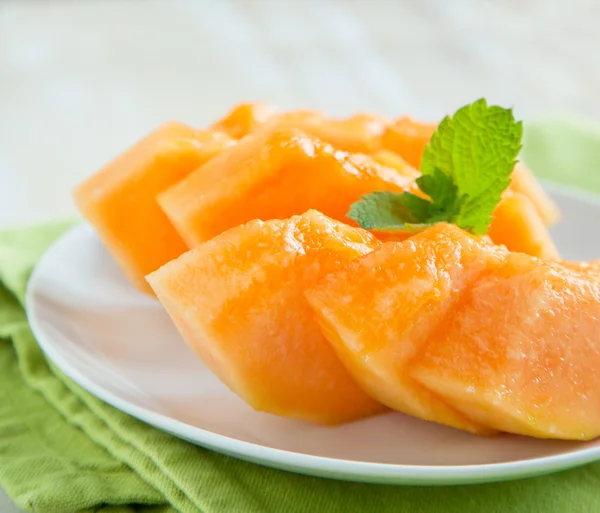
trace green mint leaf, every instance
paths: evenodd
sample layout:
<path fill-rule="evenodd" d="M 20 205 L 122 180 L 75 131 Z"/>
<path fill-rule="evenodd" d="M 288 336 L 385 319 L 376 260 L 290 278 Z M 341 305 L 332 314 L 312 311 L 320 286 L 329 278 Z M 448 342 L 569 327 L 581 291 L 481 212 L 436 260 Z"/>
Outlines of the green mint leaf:
<path fill-rule="evenodd" d="M 438 169 L 449 175 L 458 188 L 459 195 L 467 198 L 464 203 L 462 212 L 454 219 L 457 225 L 474 233 L 483 234 L 487 232 L 493 211 L 501 199 L 502 193 L 510 183 L 510 176 L 517 161 L 517 157 L 521 148 L 522 130 L 522 123 L 515 121 L 512 111 L 496 106 L 488 106 L 485 99 L 481 99 L 460 109 L 451 117 L 447 117 L 441 122 L 424 151 L 421 167 L 422 175 L 432 175 Z"/>
<path fill-rule="evenodd" d="M 507 188 L 510 183 L 510 178 L 499 178 L 496 183 L 493 183 L 488 189 L 483 191 L 478 195 L 472 198 L 468 196 L 466 201 L 457 219 L 456 224 L 460 227 L 472 233 L 482 235 L 487 233 L 492 219 L 492 214 L 501 199 L 502 192 Z"/>
<path fill-rule="evenodd" d="M 411 213 L 411 209 L 404 204 L 403 198 L 407 193 L 397 193 L 389 191 L 380 191 L 371 193 L 362 197 L 362 199 L 352 204 L 347 216 L 356 221 L 363 229 L 402 229 L 407 224 L 412 224 L 417 222 L 416 217 Z"/>
<path fill-rule="evenodd" d="M 489 228 L 493 212 L 510 181 L 510 176 L 517 161 L 517 156 L 521 148 L 522 123 L 515 121 L 511 110 L 495 106 L 488 106 L 484 98 L 460 109 L 451 117 L 444 118 L 433 135 L 423 154 L 421 169 L 422 175 L 417 181 L 418 188 L 429 197 L 429 200 L 410 193 L 375 192 L 364 197 L 352 206 L 348 215 L 366 229 L 404 229 L 408 227 L 427 226 L 440 222 L 449 222 L 476 234 L 485 234 Z"/>
<path fill-rule="evenodd" d="M 444 173 L 437 167 L 432 174 L 423 175 L 416 180 L 420 190 L 429 196 L 430 200 L 428 213 L 427 217 L 419 217 L 419 222 L 425 224 L 433 224 L 437 222 L 454 222 L 456 217 L 460 214 L 461 208 L 467 198 L 465 195 L 460 195 L 458 189 L 451 176 Z"/>
<path fill-rule="evenodd" d="M 348 216 L 358 222 L 361 227 L 368 229 L 378 229 L 382 230 L 412 228 L 417 225 L 425 226 L 444 221 L 453 222 L 454 218 L 459 214 L 465 198 L 458 195 L 458 189 L 450 177 L 437 169 L 433 175 L 423 175 L 416 180 L 418 186 L 430 199 L 423 198 L 409 192 L 399 193 L 388 191 L 375 192 L 365 196 L 351 206 Z"/>

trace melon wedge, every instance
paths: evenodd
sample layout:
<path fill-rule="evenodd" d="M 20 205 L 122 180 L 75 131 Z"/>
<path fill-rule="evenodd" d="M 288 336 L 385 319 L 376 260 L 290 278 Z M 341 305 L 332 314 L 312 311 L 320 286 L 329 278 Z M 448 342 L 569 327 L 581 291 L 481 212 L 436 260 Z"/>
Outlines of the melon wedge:
<path fill-rule="evenodd" d="M 324 279 L 316 286 L 307 290 L 306 295 L 326 336 L 342 361 L 357 381 L 372 397 L 393 409 L 430 421 L 481 434 L 492 432 L 485 423 L 472 420 L 455 408 L 438 394 L 433 393 L 411 377 L 412 362 L 419 354 L 422 347 L 430 338 L 442 319 L 452 315 L 460 295 L 482 273 L 500 263 L 506 250 L 471 237 L 454 226 L 439 224 L 401 243 L 388 242 Z"/>
<path fill-rule="evenodd" d="M 600 334 L 597 326 L 600 315 L 600 278 L 597 265 L 586 272 L 586 265 L 569 264 L 571 269 L 556 263 L 546 263 L 522 254 L 509 254 L 503 265 L 479 277 L 465 293 L 453 313 L 438 328 L 420 354 L 413 362 L 411 376 L 434 393 L 444 398 L 472 419 L 502 431 L 538 437 L 588 440 L 600 436 Z"/>
<path fill-rule="evenodd" d="M 558 251 L 543 220 L 531 199 L 523 194 L 507 190 L 503 198 L 495 210 L 488 234 L 496 244 L 503 244 L 511 251 L 524 253 L 544 259 L 553 260 L 559 257 Z"/>
<path fill-rule="evenodd" d="M 393 169 L 382 166 L 365 156 L 354 157 L 300 131 L 267 126 L 264 130 L 243 139 L 234 147 L 216 157 L 158 197 L 159 203 L 185 241 L 192 247 L 206 241 L 228 229 L 251 220 L 285 218 L 314 208 L 335 219 L 344 220 L 351 204 L 369 191 L 390 189 L 400 191 L 411 186 L 414 181 Z"/>
<path fill-rule="evenodd" d="M 198 131 L 180 123 L 172 122 L 162 126 L 147 136 L 77 187 L 74 196 L 78 208 L 94 227 L 107 248 L 136 287 L 145 292 L 151 292 L 144 276 L 189 249 L 157 203 L 156 196 L 222 151 L 235 143 L 226 134 L 209 131 Z"/>
<path fill-rule="evenodd" d="M 410 176 L 416 180 L 420 176 L 420 172 L 412 166 L 398 154 L 389 150 L 379 150 L 372 154 L 373 159 L 380 164 L 397 170 L 400 174 Z"/>
<path fill-rule="evenodd" d="M 211 130 L 223 132 L 236 139 L 240 139 L 263 125 L 279 110 L 274 107 L 264 103 L 255 102 L 257 103 L 243 103 L 236 106 L 222 118 L 216 122 L 211 126 Z"/>
<path fill-rule="evenodd" d="M 380 116 L 364 113 L 343 119 L 337 119 L 329 118 L 319 112 L 311 111 L 292 111 L 273 116 L 270 122 L 280 127 L 295 128 L 301 130 L 330 144 L 337 149 L 353 153 L 362 153 L 369 154 L 379 151 L 382 146 L 382 137 L 389 124 L 388 120 Z"/>
<path fill-rule="evenodd" d="M 402 117 L 397 120 L 388 127 L 382 137 L 382 148 L 388 150 L 395 152 L 416 169 L 420 169 L 421 159 L 425 148 L 437 128 L 437 124 L 427 124 L 416 121 L 409 117 Z"/>
<path fill-rule="evenodd" d="M 314 210 L 287 220 L 253 221 L 230 230 L 174 260 L 148 276 L 149 282 L 189 345 L 228 387 L 259 411 L 322 424 L 336 424 L 353 420 L 383 411 L 384 407 L 362 391 L 343 366 L 322 334 L 303 295 L 304 290 L 327 274 L 376 247 L 379 242 L 367 232 L 330 219 Z"/>
<path fill-rule="evenodd" d="M 350 152 L 371 153 L 379 150 L 382 145 L 382 137 L 390 123 L 386 118 L 372 114 L 362 113 L 343 119 L 329 118 L 319 111 L 311 110 L 301 110 L 281 111 L 269 105 L 262 103 L 243 103 L 234 108 L 223 118 L 211 126 L 212 130 L 223 131 L 235 138 L 239 139 L 264 127 L 267 123 L 273 126 L 277 126 L 281 129 L 286 128 L 298 129 L 331 144 L 337 149 Z"/>
<path fill-rule="evenodd" d="M 522 163 L 518 163 L 515 167 L 511 179 L 510 189 L 515 192 L 522 194 L 531 200 L 539 215 L 545 225 L 549 226 L 555 223 L 560 217 L 560 212 L 556 204 L 544 190 L 534 174 Z"/>
<path fill-rule="evenodd" d="M 561 261 L 561 265 L 568 269 L 572 270 L 585 275 L 591 278 L 591 279 L 600 278 L 600 260 L 593 261 L 582 262 L 566 261 Z"/>

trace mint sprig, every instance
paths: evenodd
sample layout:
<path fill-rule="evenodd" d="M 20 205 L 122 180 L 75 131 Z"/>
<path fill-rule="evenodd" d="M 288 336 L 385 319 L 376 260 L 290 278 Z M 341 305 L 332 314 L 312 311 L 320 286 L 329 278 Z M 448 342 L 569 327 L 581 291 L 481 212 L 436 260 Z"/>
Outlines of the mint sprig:
<path fill-rule="evenodd" d="M 415 182 L 426 198 L 409 192 L 399 193 L 384 191 L 371 193 L 352 205 L 348 215 L 366 229 L 413 231 L 440 222 L 449 222 L 475 234 L 487 234 L 494 209 L 500 201 L 503 191 L 507 188 L 521 148 L 522 122 L 515 121 L 512 110 L 494 106 L 488 106 L 484 98 L 460 109 L 451 117 L 444 118 L 433 135 L 423 154 L 421 166 L 422 176 Z"/>

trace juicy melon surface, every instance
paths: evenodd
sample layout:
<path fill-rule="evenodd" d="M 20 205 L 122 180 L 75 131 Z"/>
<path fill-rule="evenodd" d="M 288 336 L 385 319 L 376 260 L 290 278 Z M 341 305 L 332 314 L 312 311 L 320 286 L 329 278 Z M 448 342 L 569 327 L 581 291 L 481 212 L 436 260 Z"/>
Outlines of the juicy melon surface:
<path fill-rule="evenodd" d="M 392 190 L 401 191 L 412 186 L 414 180 L 391 168 L 381 166 L 368 157 L 350 154 L 336 150 L 330 145 L 297 130 L 268 127 L 254 135 L 244 138 L 235 146 L 219 155 L 159 196 L 159 203 L 186 242 L 192 247 L 206 241 L 228 229 L 254 219 L 280 219 L 304 212 L 309 209 L 316 209 L 335 219 L 348 221 L 346 215 L 351 204 L 363 195 L 376 190 Z"/>
<path fill-rule="evenodd" d="M 313 111 L 290 111 L 273 116 L 271 123 L 280 127 L 295 128 L 329 143 L 337 149 L 348 152 L 369 154 L 379 151 L 382 147 L 382 137 L 389 124 L 388 120 L 380 116 L 365 113 L 359 114 L 343 119 L 330 118 L 321 113 Z"/>
<path fill-rule="evenodd" d="M 389 150 L 380 150 L 373 153 L 372 158 L 381 165 L 395 169 L 402 174 L 413 177 L 416 180 L 422 174 L 412 166 L 399 155 L 396 153 Z"/>
<path fill-rule="evenodd" d="M 515 168 L 512 174 L 510 188 L 513 192 L 522 194 L 531 200 L 539 215 L 546 226 L 554 224 L 560 217 L 560 212 L 556 204 L 544 190 L 534 174 L 522 163 L 518 163 Z"/>
<path fill-rule="evenodd" d="M 301 110 L 281 111 L 274 107 L 263 103 L 243 103 L 231 110 L 225 117 L 213 124 L 212 129 L 226 132 L 234 138 L 239 139 L 262 128 L 267 124 L 284 128 L 298 129 L 331 144 L 337 149 L 350 152 L 371 153 L 381 149 L 382 143 L 382 137 L 390 122 L 386 118 L 372 114 L 362 113 L 343 119 L 328 118 L 324 113 L 314 110 Z"/>
<path fill-rule="evenodd" d="M 398 154 L 411 165 L 417 169 L 420 169 L 421 160 L 425 147 L 429 142 L 438 125 L 436 124 L 427 124 L 416 121 L 409 117 L 402 117 L 397 120 L 388 127 L 382 137 L 382 147 Z"/>
<path fill-rule="evenodd" d="M 332 119 L 317 111 L 306 110 L 280 111 L 263 104 L 242 104 L 215 126 L 239 137 L 260 129 L 266 124 L 283 129 L 299 129 L 342 150 L 370 154 L 375 162 L 398 171 L 402 175 L 417 178 L 422 155 L 437 125 L 421 123 L 408 117 L 401 118 L 392 123 L 384 118 L 368 114 L 361 114 L 345 119 Z M 546 227 L 554 223 L 559 217 L 558 207 L 543 189 L 533 174 L 522 163 L 518 163 L 513 172 L 506 200 L 496 209 L 490 233 L 495 243 L 505 245 L 511 250 L 525 253 L 542 258 L 558 259 L 558 252 Z M 383 240 L 403 240 L 411 234 L 398 232 L 393 233 L 373 232 Z"/>
<path fill-rule="evenodd" d="M 239 139 L 247 135 L 253 131 L 258 127 L 263 126 L 278 110 L 273 106 L 263 103 L 256 102 L 254 103 L 241 103 L 235 107 L 222 118 L 216 122 L 211 126 L 211 130 L 224 132 L 235 139 Z"/>
<path fill-rule="evenodd" d="M 142 291 L 151 292 L 144 276 L 187 250 L 187 246 L 157 203 L 156 196 L 220 152 L 235 143 L 227 134 L 195 130 L 183 124 L 172 122 L 158 128 L 77 187 L 74 196 L 78 208 L 94 227 L 107 248 L 113 255 L 131 281 Z"/>
<path fill-rule="evenodd" d="M 412 378 L 410 372 L 413 361 L 442 319 L 452 314 L 458 297 L 479 275 L 500 262 L 506 250 L 477 240 L 451 225 L 437 225 L 403 242 L 389 242 L 324 279 L 315 287 L 308 290 L 305 295 L 315 312 L 324 332 L 341 359 L 361 386 L 375 398 L 391 408 L 423 419 L 482 434 L 491 432 L 485 424 L 472 421 L 439 396 L 426 388 Z"/>
<path fill-rule="evenodd" d="M 362 391 L 348 373 L 323 335 L 303 294 L 304 290 L 327 274 L 376 247 L 380 243 L 367 232 L 330 219 L 314 210 L 287 220 L 254 221 L 230 230 L 174 260 L 148 276 L 148 280 L 187 342 L 220 379 L 257 410 L 321 424 L 335 424 L 353 420 L 383 411 L 384 407 Z"/>
<path fill-rule="evenodd" d="M 587 265 L 548 263 L 522 254 L 510 253 L 502 266 L 483 275 L 464 294 L 451 317 L 441 325 L 413 364 L 411 375 L 425 386 L 442 397 L 473 419 L 497 429 L 517 434 L 541 437 L 589 440 L 600 435 L 600 335 L 597 328 L 600 315 L 600 278 L 597 265 Z"/>
<path fill-rule="evenodd" d="M 494 212 L 488 235 L 495 243 L 504 245 L 511 251 L 524 253 L 544 259 L 554 260 L 559 258 L 558 251 L 543 220 L 531 199 L 523 194 L 507 190 Z"/>

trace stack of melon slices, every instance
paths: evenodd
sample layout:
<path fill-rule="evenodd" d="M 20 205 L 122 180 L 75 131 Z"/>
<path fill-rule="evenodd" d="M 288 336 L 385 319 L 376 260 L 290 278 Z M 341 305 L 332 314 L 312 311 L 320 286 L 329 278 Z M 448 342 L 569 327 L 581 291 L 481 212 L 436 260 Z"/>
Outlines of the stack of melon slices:
<path fill-rule="evenodd" d="M 263 104 L 241 104 L 207 130 L 196 130 L 180 123 L 167 123 L 147 136 L 79 186 L 75 192 L 75 200 L 81 212 L 95 227 L 99 235 L 135 285 L 143 291 L 150 292 L 145 276 L 190 248 L 215 236 L 225 230 L 257 218 L 265 220 L 300 214 L 312 208 L 345 223 L 352 223 L 346 216 L 350 205 L 364 194 L 377 190 L 403 190 L 413 186 L 421 154 L 435 126 L 422 124 L 403 118 L 395 123 L 377 116 L 362 114 L 343 120 L 335 120 L 313 111 L 280 112 Z M 557 253 L 546 228 L 559 217 L 556 207 L 540 188 L 532 174 L 522 166 L 516 166 L 508 198 L 500 205 L 491 230 L 494 241 L 510 249 L 548 258 L 556 257 Z"/>
<path fill-rule="evenodd" d="M 443 222 L 414 235 L 368 233 L 345 216 L 351 204 L 372 191 L 415 191 L 420 157 L 435 127 L 404 118 L 394 121 L 364 114 L 338 121 L 312 111 L 282 112 L 261 104 L 243 104 L 206 130 L 195 130 L 179 123 L 165 124 L 78 187 L 75 202 L 138 289 L 156 293 L 187 342 L 219 378 L 257 410 L 323 424 L 339 424 L 391 409 L 479 434 L 501 431 L 543 437 L 587 439 L 600 435 L 600 380 L 594 372 L 600 362 L 600 337 L 594 334 L 600 314 L 600 289 L 597 265 L 561 264 L 546 227 L 557 219 L 558 211 L 526 167 L 516 166 L 511 184 L 495 211 L 488 238 L 474 236 Z"/>

